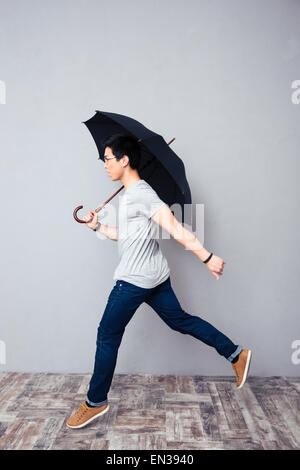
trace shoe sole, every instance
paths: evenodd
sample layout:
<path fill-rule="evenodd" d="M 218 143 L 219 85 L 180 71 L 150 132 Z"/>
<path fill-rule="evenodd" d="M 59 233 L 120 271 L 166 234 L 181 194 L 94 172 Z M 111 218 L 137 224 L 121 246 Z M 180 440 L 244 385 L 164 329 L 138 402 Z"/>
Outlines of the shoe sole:
<path fill-rule="evenodd" d="M 250 350 L 248 350 L 248 352 L 246 364 L 244 371 L 243 378 L 241 384 L 236 388 L 238 389 L 242 388 L 242 387 L 244 384 L 248 375 L 252 355 L 252 351 Z"/>
<path fill-rule="evenodd" d="M 109 410 L 110 406 L 108 405 L 105 409 L 92 417 L 87 421 L 80 425 L 72 426 L 66 423 L 67 427 L 74 429 L 75 427 L 76 429 L 81 428 L 85 426 L 91 422 L 95 419 L 104 414 Z"/>

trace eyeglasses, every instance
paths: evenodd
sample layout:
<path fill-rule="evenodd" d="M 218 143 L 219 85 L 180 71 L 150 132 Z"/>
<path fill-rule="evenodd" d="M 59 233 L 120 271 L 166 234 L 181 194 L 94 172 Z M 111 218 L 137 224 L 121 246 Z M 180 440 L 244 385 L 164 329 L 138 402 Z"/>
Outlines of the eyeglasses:
<path fill-rule="evenodd" d="M 111 159 L 116 158 L 115 156 L 113 157 L 109 157 L 109 158 L 105 156 L 104 156 L 103 160 L 104 158 L 104 163 Z"/>

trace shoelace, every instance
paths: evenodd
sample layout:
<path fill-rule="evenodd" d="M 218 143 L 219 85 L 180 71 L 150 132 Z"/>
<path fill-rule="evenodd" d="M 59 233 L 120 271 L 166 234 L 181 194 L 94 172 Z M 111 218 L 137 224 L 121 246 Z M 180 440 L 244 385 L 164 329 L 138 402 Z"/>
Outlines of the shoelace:
<path fill-rule="evenodd" d="M 80 406 L 75 415 L 76 415 L 76 417 L 77 421 L 81 421 L 80 420 L 87 410 L 87 408 L 84 402 L 80 404 Z"/>

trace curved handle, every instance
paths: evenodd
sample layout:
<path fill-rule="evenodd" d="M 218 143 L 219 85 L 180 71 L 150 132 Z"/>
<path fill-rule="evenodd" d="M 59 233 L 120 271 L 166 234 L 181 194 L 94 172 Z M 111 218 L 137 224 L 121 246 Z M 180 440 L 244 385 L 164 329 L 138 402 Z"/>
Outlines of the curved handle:
<path fill-rule="evenodd" d="M 81 219 L 77 216 L 77 212 L 84 207 L 81 205 L 77 207 L 76 207 L 73 212 L 73 216 L 75 220 L 79 223 L 86 223 L 86 221 Z M 104 203 L 103 205 L 96 209 L 95 212 L 97 213 L 104 207 Z M 104 215 L 105 217 L 106 213 L 104 210 Z"/>
<path fill-rule="evenodd" d="M 125 187 L 123 186 L 121 186 L 110 198 L 105 201 L 102 205 L 95 209 L 96 214 L 97 213 L 114 197 Z M 73 214 L 74 219 L 79 223 L 85 223 L 87 222 L 78 218 L 77 213 L 79 210 L 83 208 L 82 204 L 74 209 Z"/>
<path fill-rule="evenodd" d="M 79 223 L 86 223 L 86 221 L 82 220 L 77 217 L 77 212 L 84 207 L 81 205 L 77 207 L 76 207 L 73 212 L 73 216 L 75 220 Z"/>

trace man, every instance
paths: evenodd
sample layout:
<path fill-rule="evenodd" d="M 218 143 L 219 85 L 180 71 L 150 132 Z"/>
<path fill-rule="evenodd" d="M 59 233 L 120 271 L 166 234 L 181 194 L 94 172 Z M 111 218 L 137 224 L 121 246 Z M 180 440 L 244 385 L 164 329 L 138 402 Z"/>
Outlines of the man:
<path fill-rule="evenodd" d="M 75 413 L 67 420 L 67 426 L 73 428 L 81 428 L 109 410 L 109 404 L 107 398 L 116 364 L 118 351 L 126 326 L 139 306 L 144 302 L 152 307 L 169 327 L 184 334 L 188 334 L 215 348 L 217 352 L 231 363 L 237 377 L 236 388 L 242 388 L 248 375 L 251 357 L 251 351 L 233 343 L 230 339 L 209 323 L 197 316 L 190 315 L 182 309 L 171 286 L 170 273 L 167 261 L 160 249 L 158 242 L 153 236 L 155 228 L 161 227 L 182 245 L 193 252 L 205 265 L 211 274 L 218 280 L 223 273 L 224 261 L 219 257 L 210 253 L 202 246 L 197 238 L 177 221 L 167 204 L 163 202 L 149 184 L 139 176 L 140 149 L 137 140 L 131 136 L 117 134 L 107 138 L 103 143 L 105 167 L 112 181 L 120 180 L 126 191 L 119 201 L 119 225 L 115 227 L 101 224 L 95 211 L 89 211 L 84 218 L 87 227 L 117 242 L 120 256 L 120 260 L 113 277 L 116 282 L 109 296 L 107 304 L 98 328 L 94 369 L 86 399 Z"/>

